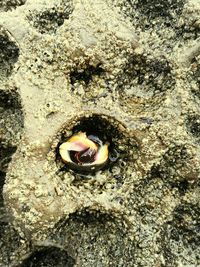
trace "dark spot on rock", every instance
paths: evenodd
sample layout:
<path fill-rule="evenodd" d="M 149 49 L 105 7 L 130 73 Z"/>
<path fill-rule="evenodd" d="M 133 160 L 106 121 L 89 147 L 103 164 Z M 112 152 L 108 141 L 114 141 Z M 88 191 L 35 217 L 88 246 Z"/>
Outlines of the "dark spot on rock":
<path fill-rule="evenodd" d="M 1 78 L 5 78 L 9 76 L 11 74 L 14 67 L 14 65 L 17 61 L 19 56 L 19 49 L 16 43 L 12 37 L 7 31 L 2 28 L 0 28 L 0 81 L 1 79 Z"/>
<path fill-rule="evenodd" d="M 163 254 L 165 261 L 170 263 L 169 267 L 176 266 L 177 261 L 178 257 L 177 257 L 180 252 L 180 248 L 181 246 L 181 251 L 186 250 L 189 250 L 189 256 L 192 250 L 194 253 L 193 255 L 198 263 L 199 255 L 198 251 L 200 243 L 200 207 L 197 203 L 197 205 L 185 202 L 183 202 L 177 206 L 172 213 L 173 219 L 167 222 L 162 226 L 161 237 L 162 242 L 161 243 Z M 189 263 L 190 258 L 188 258 L 188 267 Z"/>
<path fill-rule="evenodd" d="M 93 67 L 95 66 L 89 66 L 85 69 L 80 71 L 76 70 L 70 73 L 70 80 L 72 85 L 73 85 L 77 82 L 81 82 L 82 81 L 86 84 L 84 85 L 88 85 L 90 81 L 91 81 L 93 76 L 100 76 L 104 71 L 100 66 Z"/>
<path fill-rule="evenodd" d="M 173 187 L 178 188 L 180 195 L 184 195 L 186 192 L 190 187 L 190 185 L 188 181 L 186 180 L 182 180 L 184 181 L 177 181 L 176 183 L 176 181 L 173 183 L 171 183 L 171 187 L 173 188 L 175 188 Z"/>
<path fill-rule="evenodd" d="M 17 58 L 19 53 L 19 49 L 14 42 L 11 41 L 6 38 L 6 36 L 2 36 L 1 34 L 0 39 L 0 48 L 1 58 L 1 62 L 2 64 L 3 60 L 9 60 L 10 58 L 13 59 Z"/>
<path fill-rule="evenodd" d="M 70 215 L 70 219 L 71 219 L 80 223 L 82 223 L 86 225 L 94 224 L 98 222 L 98 224 L 104 224 L 105 222 L 113 219 L 112 215 L 104 213 L 103 213 L 96 211 L 92 212 L 94 211 L 88 212 L 87 210 L 83 210 L 83 211 L 75 213 L 76 214 Z"/>
<path fill-rule="evenodd" d="M 47 120 L 48 119 L 51 119 L 58 113 L 54 111 L 51 112 L 46 115 Z"/>

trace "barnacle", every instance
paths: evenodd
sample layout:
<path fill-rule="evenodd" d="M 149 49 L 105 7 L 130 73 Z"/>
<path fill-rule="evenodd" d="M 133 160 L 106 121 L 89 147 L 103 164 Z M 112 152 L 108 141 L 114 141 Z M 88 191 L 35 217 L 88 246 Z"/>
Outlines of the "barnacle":
<path fill-rule="evenodd" d="M 108 149 L 108 143 L 103 144 L 103 143 L 98 137 L 93 135 L 88 135 L 87 137 L 86 133 L 80 132 L 71 137 L 65 142 L 60 145 L 59 150 L 60 155 L 63 162 L 67 164 L 71 169 L 81 171 L 96 171 L 102 168 L 107 163 L 108 159 L 109 152 Z"/>

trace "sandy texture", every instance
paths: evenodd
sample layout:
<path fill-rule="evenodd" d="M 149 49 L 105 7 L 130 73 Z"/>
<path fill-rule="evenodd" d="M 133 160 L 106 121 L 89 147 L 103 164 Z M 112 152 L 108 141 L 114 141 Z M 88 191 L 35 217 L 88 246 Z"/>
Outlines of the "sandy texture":
<path fill-rule="evenodd" d="M 199 189 L 200 167 L 200 24 L 200 0 L 151 0 L 96 0 L 42 0 L 12 1 L 4 0 L 0 5 L 0 127 L 0 182 L 2 193 L 0 200 L 0 266 L 37 266 L 126 267 L 153 267 L 196 267 L 200 265 L 199 255 L 200 251 L 200 204 Z M 114 162 L 95 174 L 81 175 L 66 168 L 58 154 L 58 146 L 73 134 L 79 131 L 97 134 L 110 143 L 110 153 Z"/>

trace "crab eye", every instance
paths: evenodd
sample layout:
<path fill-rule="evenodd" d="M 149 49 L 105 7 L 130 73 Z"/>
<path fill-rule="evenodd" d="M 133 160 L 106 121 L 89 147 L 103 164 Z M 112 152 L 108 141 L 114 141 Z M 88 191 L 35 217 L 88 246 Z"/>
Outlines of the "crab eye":
<path fill-rule="evenodd" d="M 59 150 L 59 152 L 63 162 L 67 164 L 71 169 L 81 171 L 95 171 L 100 169 L 107 164 L 109 151 L 108 150 L 108 144 L 103 144 L 103 143 L 97 136 L 91 135 L 87 136 L 86 133 L 80 132 L 71 137 L 67 141 L 60 145 Z"/>

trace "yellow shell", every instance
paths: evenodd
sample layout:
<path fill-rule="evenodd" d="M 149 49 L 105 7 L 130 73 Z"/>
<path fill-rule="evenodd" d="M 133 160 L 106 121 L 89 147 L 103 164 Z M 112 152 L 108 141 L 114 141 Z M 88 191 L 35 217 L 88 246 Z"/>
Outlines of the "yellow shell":
<path fill-rule="evenodd" d="M 102 143 L 97 137 L 93 136 L 87 136 L 86 133 L 80 132 L 79 132 L 68 139 L 67 141 L 60 145 L 59 150 L 60 155 L 63 161 L 71 167 L 71 169 L 86 171 L 90 171 L 97 170 L 103 167 L 106 163 L 108 159 L 109 153 L 108 148 L 108 144 L 102 144 Z"/>

